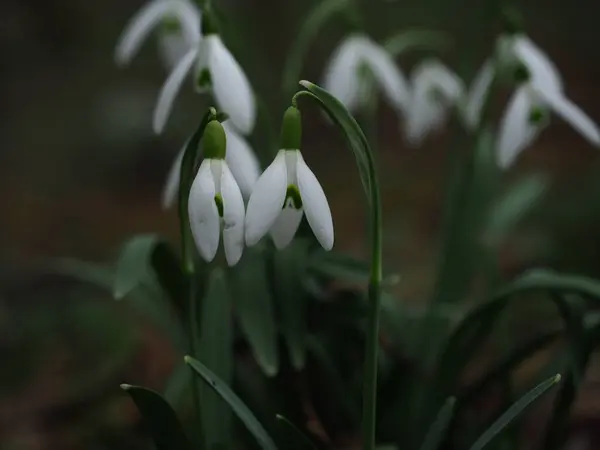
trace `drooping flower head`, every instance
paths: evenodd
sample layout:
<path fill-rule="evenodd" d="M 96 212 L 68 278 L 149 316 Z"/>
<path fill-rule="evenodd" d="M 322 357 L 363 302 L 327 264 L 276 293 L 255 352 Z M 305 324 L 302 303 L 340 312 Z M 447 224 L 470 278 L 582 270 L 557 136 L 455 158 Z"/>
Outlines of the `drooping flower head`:
<path fill-rule="evenodd" d="M 243 136 L 241 136 L 231 124 L 229 119 L 222 124 L 226 135 L 226 151 L 225 160 L 239 187 L 244 199 L 249 199 L 252 190 L 261 173 L 260 164 L 253 150 Z M 179 187 L 181 166 L 186 143 L 177 156 L 171 167 L 163 190 L 162 205 L 164 209 L 169 209 L 174 203 L 177 197 Z"/>
<path fill-rule="evenodd" d="M 223 235 L 223 243 L 226 260 L 230 266 L 235 265 L 241 258 L 244 246 L 244 202 L 239 188 L 225 160 L 226 152 L 226 135 L 222 125 L 218 121 L 214 120 L 207 125 L 202 139 L 204 158 L 190 189 L 188 209 L 192 234 L 199 252 L 203 259 L 209 262 L 213 260 L 217 252 L 221 234 Z"/>
<path fill-rule="evenodd" d="M 210 89 L 219 108 L 228 114 L 233 124 L 241 133 L 246 134 L 250 133 L 254 127 L 256 116 L 256 107 L 254 94 L 247 78 L 242 68 L 221 40 L 213 14 L 205 13 L 203 17 L 202 30 L 203 37 L 187 51 L 174 68 L 162 88 L 154 113 L 154 129 L 158 134 L 163 130 L 177 95 L 187 75 L 192 71 L 196 91 L 201 92 Z"/>
<path fill-rule="evenodd" d="M 188 0 L 152 0 L 142 7 L 130 20 L 126 26 L 118 42 L 115 53 L 115 59 L 118 65 L 126 65 L 137 54 L 143 43 L 158 26 L 159 28 L 159 48 L 163 61 L 168 69 L 171 69 L 190 48 L 198 43 L 201 37 L 200 30 L 201 14 L 198 8 Z"/>
<path fill-rule="evenodd" d="M 329 250 L 333 247 L 334 239 L 333 222 L 328 202 L 323 190 L 315 175 L 305 162 L 300 151 L 301 137 L 301 118 L 299 110 L 291 106 L 285 113 L 282 126 L 281 149 L 271 164 L 264 172 L 256 183 L 248 204 L 246 217 L 245 236 L 247 245 L 253 246 L 265 235 L 269 233 L 276 247 L 280 249 L 285 247 L 293 240 L 304 214 L 318 241 L 324 249 Z"/>
<path fill-rule="evenodd" d="M 391 56 L 385 49 L 363 34 L 353 34 L 344 40 L 334 53 L 326 68 L 323 84 L 324 88 L 330 92 L 349 110 L 353 112 L 363 107 L 373 93 L 375 87 L 380 88 L 387 101 L 398 111 L 405 112 L 410 100 L 408 83 Z"/>
<path fill-rule="evenodd" d="M 501 55 L 508 64 L 513 63 L 514 71 L 518 86 L 510 100 L 505 113 L 501 120 L 497 145 L 498 164 L 505 168 L 511 165 L 521 151 L 533 143 L 543 129 L 548 125 L 551 111 L 566 121 L 591 143 L 600 146 L 600 131 L 597 126 L 579 107 L 566 97 L 561 77 L 553 62 L 527 36 L 519 34 L 505 38 L 499 45 Z"/>
<path fill-rule="evenodd" d="M 405 123 L 405 131 L 407 140 L 413 145 L 419 145 L 427 133 L 435 131 L 443 125 L 449 108 L 455 105 L 463 98 L 464 88 L 462 81 L 458 76 L 439 61 L 431 59 L 422 62 L 414 70 L 411 77 L 411 100 Z"/>

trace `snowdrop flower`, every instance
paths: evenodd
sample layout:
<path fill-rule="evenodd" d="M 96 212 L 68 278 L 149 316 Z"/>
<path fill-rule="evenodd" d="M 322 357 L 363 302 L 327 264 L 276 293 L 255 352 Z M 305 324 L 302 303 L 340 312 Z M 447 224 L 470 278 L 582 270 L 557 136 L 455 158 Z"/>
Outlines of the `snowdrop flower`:
<path fill-rule="evenodd" d="M 314 174 L 306 164 L 299 149 L 301 138 L 301 114 L 295 107 L 291 107 L 285 112 L 282 126 L 281 149 L 270 166 L 265 171 L 257 182 L 249 200 L 246 217 L 245 234 L 246 243 L 250 246 L 255 245 L 265 234 L 270 233 L 276 247 L 280 249 L 285 247 L 292 241 L 304 214 L 318 241 L 325 250 L 330 250 L 334 243 L 334 234 L 332 217 L 328 202 L 321 186 Z"/>
<path fill-rule="evenodd" d="M 115 51 L 115 58 L 118 65 L 127 65 L 138 52 L 141 46 L 155 28 L 162 24 L 159 36 L 159 48 L 164 62 L 168 68 L 172 68 L 175 64 L 191 46 L 196 44 L 200 39 L 200 28 L 201 14 L 197 7 L 188 0 L 152 0 L 140 9 L 130 20 L 120 38 Z"/>
<path fill-rule="evenodd" d="M 517 59 L 521 65 L 517 70 L 517 74 L 524 80 L 515 91 L 510 100 L 505 113 L 501 120 L 497 145 L 498 164 L 505 169 L 512 164 L 522 150 L 532 144 L 539 134 L 547 125 L 550 112 L 555 113 L 567 122 L 592 144 L 600 147 L 600 129 L 581 109 L 565 96 L 561 78 L 555 66 L 543 52 L 533 44 L 530 39 L 522 35 L 517 35 L 504 42 L 506 55 Z"/>
<path fill-rule="evenodd" d="M 190 191 L 188 209 L 192 234 L 199 252 L 203 259 L 209 262 L 213 260 L 218 249 L 220 237 L 222 233 L 225 256 L 229 266 L 235 265 L 242 256 L 244 244 L 244 202 L 239 188 L 225 160 L 226 138 L 225 132 L 221 124 L 214 119 L 207 126 L 203 135 L 205 157 L 192 184 Z"/>
<path fill-rule="evenodd" d="M 463 119 L 467 127 L 471 130 L 475 130 L 479 125 L 484 103 L 495 76 L 495 69 L 492 59 L 486 60 L 477 73 L 469 89 L 463 108 Z"/>
<path fill-rule="evenodd" d="M 154 113 L 153 126 L 156 133 L 162 132 L 172 108 L 176 97 L 188 73 L 193 72 L 196 89 L 201 92 L 210 87 L 218 107 L 223 111 L 228 114 L 232 122 L 241 133 L 246 134 L 250 133 L 254 127 L 256 116 L 256 107 L 254 94 L 245 73 L 239 64 L 223 43 L 216 30 L 216 26 L 205 14 L 203 26 L 203 38 L 198 40 L 177 63 L 162 88 Z"/>
<path fill-rule="evenodd" d="M 412 88 L 410 105 L 405 124 L 405 131 L 408 141 L 413 145 L 419 145 L 427 133 L 436 130 L 442 126 L 446 117 L 448 108 L 458 103 L 464 93 L 464 87 L 461 79 L 453 72 L 440 62 L 436 60 L 426 60 L 416 67 L 411 77 Z"/>
<path fill-rule="evenodd" d="M 365 77 L 365 71 L 371 72 L 373 81 L 378 85 L 387 100 L 396 110 L 405 111 L 410 100 L 407 81 L 396 65 L 392 57 L 385 49 L 363 34 L 354 34 L 345 39 L 333 55 L 325 71 L 323 87 L 330 92 L 350 111 L 355 111 L 364 106 L 373 90 L 373 86 L 369 77 Z"/>
<path fill-rule="evenodd" d="M 248 199 L 256 182 L 260 176 L 261 170 L 259 162 L 255 154 L 246 140 L 240 135 L 228 120 L 222 124 L 226 135 L 226 153 L 225 160 L 239 187 L 244 199 Z M 162 205 L 165 210 L 171 208 L 177 199 L 179 187 L 181 166 L 187 141 L 176 158 L 169 171 L 163 192 L 162 201 Z"/>

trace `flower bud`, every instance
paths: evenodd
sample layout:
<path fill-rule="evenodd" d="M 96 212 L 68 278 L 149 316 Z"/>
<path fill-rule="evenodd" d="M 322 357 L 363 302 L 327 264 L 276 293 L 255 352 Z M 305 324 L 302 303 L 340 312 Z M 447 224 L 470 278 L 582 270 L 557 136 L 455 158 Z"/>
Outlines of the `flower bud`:
<path fill-rule="evenodd" d="M 281 133 L 280 144 L 280 148 L 289 150 L 300 149 L 301 145 L 302 124 L 300 111 L 296 107 L 290 106 L 285 112 L 283 116 Z"/>
<path fill-rule="evenodd" d="M 207 125 L 204 131 L 203 138 L 203 145 L 204 157 L 208 159 L 224 159 L 226 154 L 226 136 L 222 124 L 216 120 L 212 120 Z"/>

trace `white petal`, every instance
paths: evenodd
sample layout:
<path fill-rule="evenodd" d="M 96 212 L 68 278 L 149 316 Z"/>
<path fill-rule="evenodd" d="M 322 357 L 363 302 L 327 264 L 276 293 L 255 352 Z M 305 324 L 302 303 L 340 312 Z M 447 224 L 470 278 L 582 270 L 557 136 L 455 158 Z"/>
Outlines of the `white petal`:
<path fill-rule="evenodd" d="M 530 73 L 532 83 L 543 90 L 558 91 L 562 91 L 563 87 L 563 83 L 559 72 L 554 64 L 543 51 L 526 36 L 515 37 L 513 50 L 522 63 L 526 65 Z"/>
<path fill-rule="evenodd" d="M 298 152 L 296 169 L 298 184 L 302 200 L 303 206 L 308 222 L 321 246 L 326 250 L 331 250 L 334 243 L 334 236 L 333 223 L 330 208 L 323 190 L 315 175 L 304 161 L 302 155 Z"/>
<path fill-rule="evenodd" d="M 227 113 L 235 126 L 244 134 L 250 133 L 254 128 L 256 116 L 256 106 L 254 94 L 251 86 L 242 68 L 217 35 L 212 35 L 205 38 L 209 47 L 208 64 L 210 69 L 215 99 L 220 109 Z"/>
<path fill-rule="evenodd" d="M 277 249 L 282 249 L 288 246 L 293 239 L 300 225 L 303 215 L 303 209 L 298 210 L 292 207 L 287 207 L 282 209 L 270 231 L 270 235 L 273 240 L 274 244 Z"/>
<path fill-rule="evenodd" d="M 364 57 L 376 81 L 380 86 L 384 95 L 392 106 L 404 112 L 408 110 L 410 99 L 410 92 L 408 83 L 404 76 L 389 53 L 384 48 L 372 41 L 370 41 Z"/>
<path fill-rule="evenodd" d="M 528 87 L 524 86 L 515 91 L 500 122 L 498 137 L 497 154 L 499 167 L 508 168 L 515 160 L 520 152 L 532 143 L 539 133 L 541 127 L 532 124 L 529 117 L 532 109 L 536 106 L 532 98 Z"/>
<path fill-rule="evenodd" d="M 179 62 L 169 76 L 162 88 L 155 108 L 153 120 L 153 129 L 157 134 L 162 132 L 172 108 L 175 99 L 185 78 L 189 73 L 198 53 L 198 48 L 192 48 Z"/>
<path fill-rule="evenodd" d="M 246 215 L 245 234 L 246 243 L 250 246 L 254 245 L 271 229 L 281 210 L 286 197 L 287 187 L 287 172 L 285 160 L 286 151 L 280 150 L 275 159 L 271 164 L 263 173 L 256 183 L 248 203 Z"/>
<path fill-rule="evenodd" d="M 244 223 L 245 215 L 244 202 L 239 188 L 233 176 L 226 163 L 222 163 L 221 193 L 223 202 L 223 241 L 226 259 L 230 267 L 234 265 L 240 260 L 242 255 L 244 246 Z"/>
<path fill-rule="evenodd" d="M 144 5 L 130 20 L 126 26 L 124 31 L 119 39 L 115 53 L 115 59 L 118 64 L 122 65 L 127 64 L 138 51 L 141 45 L 151 32 L 154 27 L 171 11 L 172 4 L 166 0 L 153 0 Z"/>
<path fill-rule="evenodd" d="M 547 91 L 543 92 L 536 89 L 536 91 L 555 113 L 559 115 L 594 145 L 600 145 L 600 131 L 598 127 L 590 117 L 575 104 L 570 100 L 559 93 Z"/>
<path fill-rule="evenodd" d="M 185 149 L 187 142 L 177 156 L 172 165 L 168 173 L 164 189 L 163 188 L 162 205 L 163 209 L 170 209 L 176 201 L 179 191 L 179 187 L 181 167 Z"/>
<path fill-rule="evenodd" d="M 190 45 L 181 32 L 164 32 L 160 34 L 158 42 L 160 58 L 167 69 L 172 70 L 190 49 Z"/>
<path fill-rule="evenodd" d="M 190 224 L 193 237 L 199 252 L 203 259 L 208 262 L 213 260 L 218 249 L 220 232 L 220 220 L 217 207 L 215 201 L 215 184 L 211 169 L 211 159 L 205 159 L 202 163 L 194 180 L 190 192 L 188 209 L 190 218 Z"/>
<path fill-rule="evenodd" d="M 444 122 L 446 115 L 446 109 L 442 106 L 434 101 L 422 97 L 419 99 L 413 99 L 412 106 L 408 112 L 405 122 L 405 136 L 407 140 L 412 146 L 416 146 L 420 144 L 428 133 L 432 132 L 439 128 Z"/>
<path fill-rule="evenodd" d="M 229 120 L 223 123 L 227 138 L 226 151 L 226 161 L 237 183 L 244 198 L 249 199 L 253 188 L 261 173 L 260 165 L 258 160 L 247 141 L 235 131 L 234 127 L 230 124 Z"/>
<path fill-rule="evenodd" d="M 326 67 L 323 82 L 323 87 L 335 97 L 350 111 L 354 111 L 358 106 L 360 99 L 361 91 L 360 87 L 361 81 L 358 72 L 358 68 L 363 51 L 365 38 L 354 35 L 346 39 L 335 51 Z"/>
<path fill-rule="evenodd" d="M 487 96 L 495 75 L 495 70 L 491 60 L 487 59 L 484 63 L 476 75 L 470 87 L 464 110 L 464 118 L 467 125 L 472 129 L 477 127 L 481 118 L 482 110 Z"/>

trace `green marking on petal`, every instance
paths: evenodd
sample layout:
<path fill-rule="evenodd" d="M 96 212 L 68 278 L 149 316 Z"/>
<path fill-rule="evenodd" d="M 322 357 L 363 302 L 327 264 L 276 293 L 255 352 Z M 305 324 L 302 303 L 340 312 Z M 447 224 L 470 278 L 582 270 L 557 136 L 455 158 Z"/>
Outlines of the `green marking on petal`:
<path fill-rule="evenodd" d="M 530 73 L 527 67 L 523 64 L 519 64 L 516 68 L 514 72 L 514 79 L 517 84 L 519 84 L 527 82 L 530 78 Z"/>
<path fill-rule="evenodd" d="M 198 74 L 196 81 L 197 88 L 202 89 L 207 89 L 211 87 L 212 85 L 212 77 L 210 71 L 206 68 L 201 70 Z"/>
<path fill-rule="evenodd" d="M 214 198 L 216 206 L 218 211 L 219 217 L 223 218 L 224 212 L 223 200 L 221 194 L 216 194 Z"/>
<path fill-rule="evenodd" d="M 534 125 L 538 125 L 544 122 L 548 119 L 548 113 L 544 108 L 540 107 L 534 107 L 530 110 L 528 118 L 529 123 Z"/>
<path fill-rule="evenodd" d="M 172 17 L 165 17 L 162 21 L 161 26 L 161 30 L 166 33 L 170 34 L 177 33 L 181 31 L 181 26 L 179 22 L 176 18 L 171 16 Z"/>
<path fill-rule="evenodd" d="M 285 200 L 282 209 L 286 207 L 292 207 L 297 210 L 301 209 L 303 205 L 301 195 L 299 190 L 297 186 L 291 184 L 287 187 Z"/>

